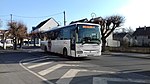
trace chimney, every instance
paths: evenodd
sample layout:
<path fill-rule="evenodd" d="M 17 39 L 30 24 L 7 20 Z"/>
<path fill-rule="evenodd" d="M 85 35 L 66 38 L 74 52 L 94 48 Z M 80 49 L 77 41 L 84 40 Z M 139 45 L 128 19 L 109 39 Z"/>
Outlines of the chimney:
<path fill-rule="evenodd" d="M 144 30 L 146 30 L 146 26 L 144 26 Z"/>

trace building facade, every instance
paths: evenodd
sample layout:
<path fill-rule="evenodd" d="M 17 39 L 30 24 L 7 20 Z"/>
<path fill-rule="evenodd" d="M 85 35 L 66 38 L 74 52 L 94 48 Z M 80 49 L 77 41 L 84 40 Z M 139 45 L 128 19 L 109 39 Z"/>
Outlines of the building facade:
<path fill-rule="evenodd" d="M 141 27 L 137 28 L 135 32 L 133 34 L 133 39 L 136 41 L 134 45 L 137 46 L 146 47 L 150 46 L 150 27 L 148 27 L 144 26 L 146 27 Z"/>
<path fill-rule="evenodd" d="M 45 20 L 40 23 L 35 27 L 32 27 L 32 32 L 31 30 L 32 35 L 31 39 L 31 43 L 35 44 L 34 45 L 34 46 L 38 45 L 36 46 L 40 46 L 40 33 L 50 30 L 52 28 L 59 26 L 58 22 L 54 21 L 56 20 L 52 18 L 48 18 L 50 19 Z"/>
<path fill-rule="evenodd" d="M 113 39 L 113 33 L 112 33 L 107 37 L 106 42 L 106 46 L 113 47 L 120 47 L 120 41 L 116 40 Z"/>

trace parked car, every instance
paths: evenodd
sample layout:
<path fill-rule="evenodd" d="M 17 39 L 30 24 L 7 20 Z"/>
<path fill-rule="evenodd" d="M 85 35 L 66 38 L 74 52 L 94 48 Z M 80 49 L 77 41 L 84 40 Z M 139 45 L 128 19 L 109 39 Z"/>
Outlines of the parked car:
<path fill-rule="evenodd" d="M 3 47 L 3 43 L 0 42 L 0 47 Z"/>
<path fill-rule="evenodd" d="M 6 40 L 6 47 L 13 47 L 13 45 L 11 41 L 12 40 Z M 4 43 L 3 45 L 4 41 L 0 41 L 0 47 L 3 47 Z"/>

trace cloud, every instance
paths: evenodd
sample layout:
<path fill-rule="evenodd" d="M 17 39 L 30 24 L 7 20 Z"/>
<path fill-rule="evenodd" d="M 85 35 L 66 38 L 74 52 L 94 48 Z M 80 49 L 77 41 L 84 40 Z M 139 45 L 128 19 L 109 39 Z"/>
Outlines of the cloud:
<path fill-rule="evenodd" d="M 126 27 L 130 27 L 134 29 L 140 26 L 142 27 L 143 26 L 150 26 L 150 10 L 149 12 L 150 4 L 149 6 L 150 0 L 129 0 L 128 4 L 124 6 L 119 9 L 120 13 L 125 16 L 126 20 L 124 26 Z"/>

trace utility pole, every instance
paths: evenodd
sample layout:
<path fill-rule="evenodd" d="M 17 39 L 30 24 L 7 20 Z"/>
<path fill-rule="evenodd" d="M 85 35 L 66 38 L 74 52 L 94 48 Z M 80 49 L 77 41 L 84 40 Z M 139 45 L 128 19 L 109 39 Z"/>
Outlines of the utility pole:
<path fill-rule="evenodd" d="M 17 48 L 17 43 L 16 39 L 17 41 L 15 33 L 17 31 L 14 31 L 14 35 L 13 42 L 14 42 L 13 49 L 16 50 Z M 10 14 L 11 20 L 11 28 L 12 26 L 12 20 L 13 22 L 12 18 L 12 14 Z"/>
<path fill-rule="evenodd" d="M 63 12 L 64 14 L 64 27 L 66 24 L 66 18 L 65 11 Z"/>
<path fill-rule="evenodd" d="M 11 24 L 12 22 L 12 14 L 10 14 L 11 20 Z"/>

